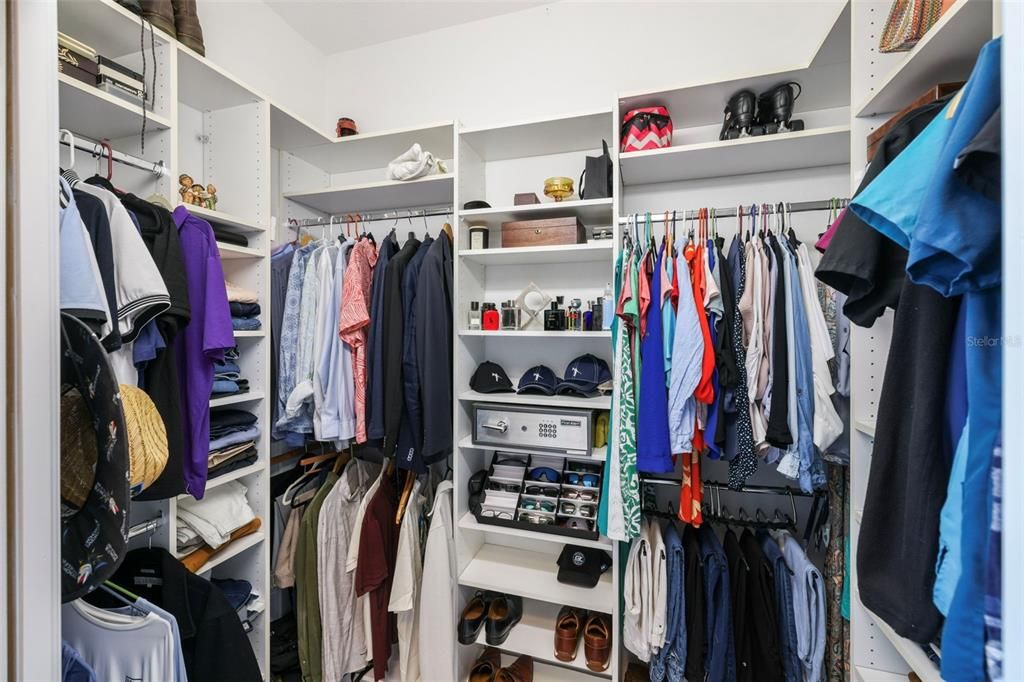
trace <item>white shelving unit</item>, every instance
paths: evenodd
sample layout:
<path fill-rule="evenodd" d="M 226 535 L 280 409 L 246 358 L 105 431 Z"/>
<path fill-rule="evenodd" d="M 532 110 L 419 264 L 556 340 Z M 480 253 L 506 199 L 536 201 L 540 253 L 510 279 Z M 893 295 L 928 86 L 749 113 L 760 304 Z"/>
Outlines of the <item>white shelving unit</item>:
<path fill-rule="evenodd" d="M 264 325 L 269 324 L 269 273 L 271 197 L 269 100 L 210 61 L 157 30 L 154 34 L 156 79 L 152 111 L 147 111 L 145 149 L 140 140 L 144 113 L 141 107 L 58 73 L 57 77 L 61 127 L 95 139 L 109 138 L 114 149 L 165 164 L 171 173 L 163 178 L 115 163 L 114 182 L 121 188 L 143 197 L 160 192 L 174 204 L 179 202 L 177 176 L 185 172 L 202 185 L 213 183 L 218 188 L 218 212 L 192 206 L 188 210 L 220 229 L 247 236 L 248 246 L 217 243 L 227 280 L 258 292 Z M 269 382 L 270 341 L 265 330 L 235 333 L 243 376 L 250 381 L 250 392 L 209 399 L 210 408 L 233 406 L 255 413 L 263 434 L 257 442 L 257 462 L 209 481 L 208 490 L 237 480 L 248 488 L 247 499 L 262 523 L 259 531 L 232 543 L 199 570 L 204 577 L 245 578 L 263 598 L 270 598 L 269 533 L 270 518 L 269 483 L 269 404 L 264 398 Z M 141 72 L 143 63 L 138 43 L 143 29 L 139 18 L 112 0 L 58 0 L 58 29 L 93 47 L 99 53 Z M 133 525 L 161 515 L 163 522 L 153 535 L 134 538 L 129 546 L 160 545 L 179 557 L 175 539 L 178 498 L 161 501 L 132 503 L 128 516 Z M 257 617 L 249 636 L 263 671 L 269 675 L 269 618 Z M 147 84 L 154 68 L 146 25 Z"/>
<path fill-rule="evenodd" d="M 434 175 L 407 181 L 396 181 L 386 180 L 342 186 L 331 186 L 324 189 L 285 193 L 285 198 L 311 209 L 326 214 L 354 213 L 444 205 L 450 203 L 454 177 L 450 174 Z"/>
<path fill-rule="evenodd" d="M 459 579 L 464 601 L 477 589 L 491 589 L 524 597 L 524 617 L 500 649 L 511 655 L 529 654 L 535 658 L 535 680 L 582 680 L 618 677 L 617 650 L 606 673 L 593 673 L 586 668 L 582 648 L 574 663 L 560 663 L 553 656 L 554 620 L 561 605 L 568 604 L 607 613 L 617 620 L 618 557 L 609 539 L 580 540 L 570 537 L 479 523 L 469 510 L 464 487 L 471 474 L 485 468 L 495 448 L 474 443 L 472 435 L 472 406 L 474 402 L 608 410 L 611 398 L 477 393 L 468 389 L 471 375 L 481 361 L 490 360 L 502 365 L 514 382 L 532 365 L 546 364 L 559 376 L 572 359 L 588 351 L 611 362 L 610 332 L 545 332 L 540 318 L 515 331 L 467 330 L 467 316 L 471 301 L 496 302 L 515 298 L 531 282 L 552 296 L 596 301 L 610 281 L 614 239 L 561 246 L 501 247 L 500 225 L 507 221 L 577 216 L 591 234 L 592 228 L 614 226 L 615 197 L 509 206 L 515 193 L 532 191 L 543 197 L 543 179 L 555 175 L 578 177 L 588 155 L 600 154 L 602 139 L 612 145 L 615 123 L 610 110 L 546 120 L 519 122 L 493 128 L 463 130 L 459 136 L 459 201 L 486 200 L 493 208 L 460 210 L 455 264 L 456 294 L 455 384 L 457 396 L 455 415 L 456 455 L 454 459 L 456 538 Z M 597 548 L 613 554 L 613 566 L 592 590 L 558 583 L 556 558 L 567 543 Z M 467 250 L 469 225 L 488 227 L 490 249 Z M 463 676 L 480 651 L 478 647 L 461 647 L 458 656 Z M 604 462 L 603 448 L 571 459 Z M 536 450 L 501 447 L 501 452 L 530 453 Z"/>

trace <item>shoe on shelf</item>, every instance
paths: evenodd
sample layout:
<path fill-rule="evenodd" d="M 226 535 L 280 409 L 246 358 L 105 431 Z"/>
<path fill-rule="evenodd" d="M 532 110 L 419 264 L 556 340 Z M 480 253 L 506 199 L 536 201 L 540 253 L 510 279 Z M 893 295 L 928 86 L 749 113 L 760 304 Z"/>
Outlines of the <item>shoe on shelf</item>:
<path fill-rule="evenodd" d="M 478 591 L 466 605 L 459 620 L 457 633 L 459 642 L 464 645 L 474 644 L 487 618 L 491 602 L 500 595 L 490 592 Z"/>
<path fill-rule="evenodd" d="M 606 614 L 592 613 L 586 621 L 583 635 L 586 664 L 588 669 L 595 672 L 604 672 L 608 668 L 611 652 L 612 639 L 610 618 Z"/>
<path fill-rule="evenodd" d="M 205 57 L 205 50 L 202 31 L 197 12 L 196 0 L 173 0 L 173 13 L 178 39 L 181 43 Z"/>
<path fill-rule="evenodd" d="M 499 650 L 493 647 L 486 647 L 474 664 L 470 670 L 468 682 L 493 682 L 501 665 L 501 655 Z"/>
<path fill-rule="evenodd" d="M 500 595 L 490 603 L 485 626 L 486 640 L 489 645 L 498 646 L 504 643 L 513 627 L 521 620 L 523 612 L 522 598 L 514 595 Z"/>
<path fill-rule="evenodd" d="M 176 36 L 174 13 L 171 0 L 142 0 L 141 3 L 143 18 L 148 21 L 156 28 L 166 33 L 172 37 Z"/>
<path fill-rule="evenodd" d="M 534 674 L 534 666 L 532 657 L 524 655 L 516 659 L 513 664 L 507 667 L 499 669 L 495 678 L 495 682 L 533 682 Z"/>
<path fill-rule="evenodd" d="M 586 613 L 581 610 L 564 605 L 559 612 L 556 620 L 554 636 L 554 654 L 559 661 L 570 662 L 576 659 L 580 639 L 583 629 L 583 625 L 586 619 Z"/>

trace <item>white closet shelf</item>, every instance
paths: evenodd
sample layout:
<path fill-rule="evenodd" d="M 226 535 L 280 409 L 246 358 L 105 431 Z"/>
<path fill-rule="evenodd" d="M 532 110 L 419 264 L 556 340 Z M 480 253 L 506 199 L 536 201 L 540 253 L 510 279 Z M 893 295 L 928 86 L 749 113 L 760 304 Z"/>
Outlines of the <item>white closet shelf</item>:
<path fill-rule="evenodd" d="M 464 530 L 527 539 L 531 541 L 543 541 L 561 545 L 570 544 L 601 549 L 611 551 L 614 543 L 608 538 L 603 536 L 596 540 L 589 540 L 555 534 L 536 532 L 524 529 L 479 523 L 474 515 L 470 512 L 466 512 L 459 520 L 459 527 Z"/>
<path fill-rule="evenodd" d="M 518 121 L 495 127 L 464 129 L 460 134 L 460 140 L 469 144 L 482 161 L 487 162 L 588 150 L 599 150 L 603 140 L 611 141 L 613 116 L 611 110 L 568 115 L 564 117 Z"/>
<path fill-rule="evenodd" d="M 559 605 L 565 605 L 611 613 L 616 599 L 610 570 L 603 573 L 595 587 L 590 589 L 557 582 L 557 555 L 537 552 L 494 544 L 483 544 L 459 577 L 459 584 L 471 587 L 493 590 Z M 566 539 L 567 544 L 572 544 L 572 540 Z M 507 570 L 514 566 L 516 570 Z"/>
<path fill-rule="evenodd" d="M 872 419 L 859 419 L 854 421 L 854 429 L 872 438 L 875 438 L 876 422 Z"/>
<path fill-rule="evenodd" d="M 189 212 L 205 220 L 210 223 L 219 225 L 230 228 L 234 231 L 243 232 L 261 232 L 266 231 L 267 227 L 263 225 L 258 224 L 254 221 L 243 218 L 220 211 L 209 209 L 194 205 L 185 205 Z"/>
<path fill-rule="evenodd" d="M 590 331 L 555 331 L 533 330 L 459 330 L 457 334 L 461 337 L 501 337 L 524 338 L 573 338 L 578 340 L 585 339 L 611 339 L 611 332 L 606 330 Z"/>
<path fill-rule="evenodd" d="M 544 452 L 536 449 L 526 448 L 520 448 L 495 445 L 478 444 L 474 442 L 472 436 L 466 436 L 459 441 L 459 447 L 467 449 L 496 450 L 503 452 L 530 454 L 535 454 L 558 457 L 568 457 L 575 460 L 584 461 L 605 461 L 606 455 L 606 447 L 593 448 L 590 455 L 576 454 L 565 454 Z"/>
<path fill-rule="evenodd" d="M 610 270 L 614 239 L 606 239 L 580 244 L 528 247 L 493 248 L 470 250 L 458 250 L 458 257 L 464 260 L 479 263 L 485 266 L 496 265 L 525 265 L 575 263 L 585 262 L 606 263 Z M 467 213 L 461 212 L 460 217 L 465 218 Z"/>
<path fill-rule="evenodd" d="M 559 661 L 554 654 L 554 634 L 558 613 L 561 607 L 557 604 L 531 601 L 524 604 L 524 610 L 521 621 L 514 626 L 505 642 L 496 648 L 511 654 L 524 654 L 532 656 L 536 660 L 545 661 L 569 670 L 579 671 L 593 676 L 607 678 L 611 676 L 610 670 L 600 673 L 590 671 L 586 666 L 586 660 L 582 638 L 580 642 L 575 660 L 571 662 Z M 481 630 L 476 643 L 488 647 L 485 630 Z M 535 679 L 550 679 L 547 677 L 540 677 L 535 674 Z"/>
<path fill-rule="evenodd" d="M 238 330 L 234 331 L 234 336 L 236 339 L 241 338 L 262 338 L 266 336 L 266 331 L 262 328 L 257 330 Z"/>
<path fill-rule="evenodd" d="M 218 566 L 232 559 L 246 551 L 261 544 L 265 539 L 265 534 L 262 530 L 241 538 L 233 542 L 222 552 L 214 556 L 195 573 L 200 574 L 204 574 L 209 572 Z M 185 556 L 177 553 L 178 558 Z"/>
<path fill-rule="evenodd" d="M 113 0 L 58 0 L 58 30 L 88 45 L 104 56 L 115 58 L 139 52 L 140 26 L 140 18 Z M 157 49 L 173 40 L 159 29 L 154 29 L 154 35 Z M 148 49 L 151 24 L 147 24 L 145 41 Z"/>
<path fill-rule="evenodd" d="M 543 202 L 538 204 L 491 208 L 461 210 L 458 217 L 468 223 L 483 223 L 493 227 L 500 227 L 501 223 L 510 221 L 577 216 L 586 226 L 601 225 L 613 225 L 613 198 L 596 199 L 556 202 Z"/>
<path fill-rule="evenodd" d="M 142 129 L 143 113 L 142 107 L 61 73 L 58 73 L 60 121 L 61 127 L 69 129 L 74 133 L 97 139 L 107 138 L 112 139 L 139 135 Z M 164 117 L 152 112 L 147 112 L 147 130 L 163 130 L 170 127 L 169 121 Z"/>
<path fill-rule="evenodd" d="M 525 405 L 536 405 L 566 408 L 578 408 L 608 410 L 611 406 L 611 397 L 606 395 L 593 398 L 560 395 L 548 396 L 532 394 L 521 395 L 513 393 L 496 393 L 492 394 L 482 393 L 470 390 L 459 393 L 459 400 L 468 401 Z"/>
<path fill-rule="evenodd" d="M 180 102 L 200 111 L 209 111 L 229 108 L 264 100 L 262 96 L 208 59 L 179 43 L 178 48 L 179 57 L 178 62 L 178 97 Z"/>
<path fill-rule="evenodd" d="M 879 670 L 875 670 L 862 666 L 854 666 L 855 678 L 855 682 L 907 682 L 907 674 L 898 674 Z"/>
<path fill-rule="evenodd" d="M 209 405 L 211 408 L 243 403 L 261 401 L 264 397 L 263 391 L 250 391 L 244 393 L 234 394 L 216 398 L 210 398 Z"/>
<path fill-rule="evenodd" d="M 276 149 L 290 152 L 302 148 L 333 143 L 335 138 L 307 121 L 303 118 L 277 102 L 271 101 L 270 117 L 271 123 L 271 146 Z"/>
<path fill-rule="evenodd" d="M 284 194 L 285 198 L 312 209 L 327 214 L 355 213 L 394 209 L 401 209 L 451 205 L 453 201 L 454 177 L 450 172 L 408 181 L 384 181 Z"/>
<path fill-rule="evenodd" d="M 846 124 L 802 131 L 721 141 L 683 145 L 619 155 L 623 183 L 628 186 L 790 170 L 850 163 L 850 127 Z"/>
<path fill-rule="evenodd" d="M 880 83 L 856 110 L 856 116 L 861 117 L 900 111 L 931 87 L 941 82 L 953 82 L 968 79 L 980 49 L 992 36 L 992 0 L 958 0 L 909 52 L 905 53 L 897 66 Z"/>
<path fill-rule="evenodd" d="M 923 682 L 942 682 L 939 669 L 928 657 L 920 646 L 913 642 L 898 635 L 880 618 L 872 614 L 875 624 L 881 633 L 886 637 L 912 670 L 918 675 Z"/>
<path fill-rule="evenodd" d="M 341 138 L 324 136 L 327 141 L 317 141 L 317 133 L 297 117 L 280 109 L 276 115 L 272 115 L 272 139 L 276 148 L 284 150 L 330 174 L 339 174 L 372 169 L 381 169 L 381 176 L 389 162 L 406 151 L 415 143 L 419 143 L 424 150 L 432 153 L 439 159 L 445 160 L 454 158 L 454 121 L 445 121 L 418 126 L 363 133 Z M 282 146 L 278 148 L 274 133 L 275 118 L 279 133 L 279 138 Z M 296 146 L 288 146 L 287 142 L 293 142 Z"/>
<path fill-rule="evenodd" d="M 208 480 L 205 489 L 207 491 L 221 486 L 227 483 L 261 471 L 267 467 L 265 461 L 257 461 L 252 464 L 228 473 Z M 192 496 L 187 493 L 180 494 L 177 499 L 190 499 Z"/>
<path fill-rule="evenodd" d="M 673 117 L 676 126 L 697 127 L 722 123 L 723 109 L 730 97 L 740 90 L 748 89 L 758 94 L 781 83 L 794 80 L 802 85 L 802 93 L 798 101 L 795 119 L 803 112 L 848 107 L 850 102 L 850 3 L 837 3 L 830 31 L 809 57 L 772 73 L 757 71 L 724 80 L 698 80 L 654 91 L 648 90 L 621 95 L 619 99 L 619 120 L 631 109 L 656 105 L 665 106 Z"/>
<path fill-rule="evenodd" d="M 251 247 L 247 247 L 217 241 L 217 246 L 222 260 L 255 259 L 263 258 L 265 255 L 262 250 Z"/>

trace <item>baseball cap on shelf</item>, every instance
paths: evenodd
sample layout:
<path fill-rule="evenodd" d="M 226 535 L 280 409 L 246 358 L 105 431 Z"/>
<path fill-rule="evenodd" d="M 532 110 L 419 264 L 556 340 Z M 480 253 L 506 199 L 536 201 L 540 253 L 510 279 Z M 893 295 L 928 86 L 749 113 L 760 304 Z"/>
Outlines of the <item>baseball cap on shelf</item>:
<path fill-rule="evenodd" d="M 478 366 L 470 381 L 470 387 L 475 391 L 482 393 L 514 392 L 513 384 L 502 367 L 494 362 L 486 361 Z"/>
<path fill-rule="evenodd" d="M 542 365 L 537 365 L 527 370 L 522 376 L 519 381 L 517 393 L 521 394 L 528 393 L 537 393 L 550 396 L 554 394 L 557 385 L 559 381 L 553 370 L 546 366 Z"/>
<path fill-rule="evenodd" d="M 612 566 L 611 556 L 603 550 L 566 544 L 557 561 L 559 568 L 556 579 L 560 582 L 586 588 L 592 588 L 596 586 L 602 574 Z"/>
<path fill-rule="evenodd" d="M 564 377 L 555 389 L 558 394 L 574 393 L 589 397 L 595 397 L 599 392 L 599 385 L 611 380 L 611 373 L 606 361 L 591 354 L 585 354 L 574 359 L 566 368 Z"/>

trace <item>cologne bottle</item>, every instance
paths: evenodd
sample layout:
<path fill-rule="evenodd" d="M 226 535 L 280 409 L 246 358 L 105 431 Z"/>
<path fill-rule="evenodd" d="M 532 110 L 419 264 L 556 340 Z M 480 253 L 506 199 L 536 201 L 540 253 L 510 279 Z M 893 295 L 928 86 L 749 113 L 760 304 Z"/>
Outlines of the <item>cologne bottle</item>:
<path fill-rule="evenodd" d="M 564 331 L 566 328 L 566 311 L 560 307 L 564 300 L 563 296 L 557 296 L 555 301 L 551 302 L 551 308 L 544 313 L 544 327 L 545 331 Z"/>
<path fill-rule="evenodd" d="M 614 305 L 612 295 L 612 289 L 610 281 L 606 286 L 603 299 L 602 312 L 602 323 L 600 328 L 603 330 L 610 330 L 614 314 Z"/>
<path fill-rule="evenodd" d="M 491 331 L 498 330 L 500 326 L 500 316 L 494 303 L 484 303 L 484 309 L 482 315 L 482 329 Z"/>
<path fill-rule="evenodd" d="M 480 309 L 480 303 L 476 301 L 472 301 L 470 304 L 470 310 L 468 316 L 468 330 L 478 330 L 482 329 L 482 315 Z"/>
<path fill-rule="evenodd" d="M 501 330 L 519 330 L 521 321 L 521 310 L 517 305 L 515 300 L 511 300 L 502 301 L 501 308 Z"/>

